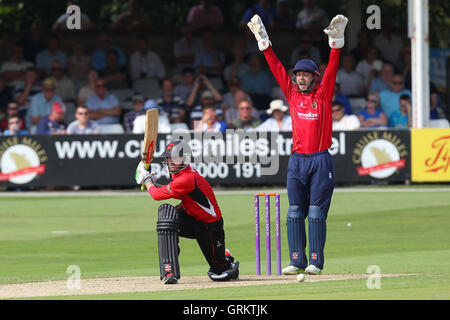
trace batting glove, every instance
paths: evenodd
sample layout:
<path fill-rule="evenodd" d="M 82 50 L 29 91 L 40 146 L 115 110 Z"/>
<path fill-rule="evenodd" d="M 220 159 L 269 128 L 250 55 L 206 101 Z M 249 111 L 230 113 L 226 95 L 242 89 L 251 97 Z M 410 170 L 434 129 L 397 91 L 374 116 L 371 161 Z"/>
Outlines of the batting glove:
<path fill-rule="evenodd" d="M 339 49 L 343 47 L 345 42 L 344 35 L 345 29 L 349 19 L 342 15 L 336 15 L 332 20 L 330 24 L 324 31 L 325 34 L 328 35 L 329 42 L 329 46 L 334 49 Z"/>
<path fill-rule="evenodd" d="M 144 184 L 145 186 L 148 182 L 152 181 L 153 183 L 152 176 L 148 170 L 145 167 L 144 163 L 141 161 L 138 165 L 136 171 L 135 177 L 136 181 L 136 183 L 140 185 Z"/>
<path fill-rule="evenodd" d="M 247 25 L 254 35 L 258 43 L 259 50 L 262 51 L 266 50 L 270 45 L 271 47 L 271 42 L 270 42 L 264 25 L 259 15 L 255 14 L 248 23 Z"/>

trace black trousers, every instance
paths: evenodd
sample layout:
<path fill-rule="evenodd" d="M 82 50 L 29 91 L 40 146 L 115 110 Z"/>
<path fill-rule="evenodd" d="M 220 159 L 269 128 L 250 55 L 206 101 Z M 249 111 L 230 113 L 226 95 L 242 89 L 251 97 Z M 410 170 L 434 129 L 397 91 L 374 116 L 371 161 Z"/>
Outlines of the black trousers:
<path fill-rule="evenodd" d="M 225 256 L 225 235 L 223 227 L 223 219 L 210 223 L 206 223 L 195 219 L 185 211 L 181 204 L 176 207 L 178 214 L 179 233 L 177 234 L 181 237 L 198 240 L 197 242 L 202 252 L 210 267 L 210 271 L 219 274 L 231 267 Z"/>

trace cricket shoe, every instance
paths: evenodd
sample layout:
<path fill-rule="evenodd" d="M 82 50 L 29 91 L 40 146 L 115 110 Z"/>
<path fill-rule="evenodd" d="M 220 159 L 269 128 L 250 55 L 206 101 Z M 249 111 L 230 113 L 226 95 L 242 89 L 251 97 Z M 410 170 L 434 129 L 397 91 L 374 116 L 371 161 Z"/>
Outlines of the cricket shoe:
<path fill-rule="evenodd" d="M 210 270 L 207 274 L 212 281 L 217 281 L 224 282 L 232 280 L 237 280 L 239 276 L 239 261 L 238 261 L 231 263 L 231 268 L 226 270 L 219 274 L 214 272 Z"/>
<path fill-rule="evenodd" d="M 322 270 L 316 266 L 314 265 L 310 265 L 305 269 L 305 273 L 311 275 L 320 275 Z"/>
<path fill-rule="evenodd" d="M 163 283 L 164 284 L 176 284 L 178 281 L 176 277 L 173 273 L 168 273 L 164 276 Z"/>
<path fill-rule="evenodd" d="M 296 267 L 292 265 L 290 265 L 287 267 L 282 269 L 282 274 L 285 275 L 295 275 L 306 272 L 305 271 L 305 269 Z"/>

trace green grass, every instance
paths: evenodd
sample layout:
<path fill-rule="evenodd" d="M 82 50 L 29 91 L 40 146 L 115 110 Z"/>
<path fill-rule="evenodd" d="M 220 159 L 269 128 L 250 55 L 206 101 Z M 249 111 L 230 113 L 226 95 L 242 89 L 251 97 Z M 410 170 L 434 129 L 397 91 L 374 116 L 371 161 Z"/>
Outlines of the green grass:
<path fill-rule="evenodd" d="M 383 273 L 413 273 L 417 276 L 390 278 L 381 278 L 381 290 L 369 290 L 366 286 L 366 280 L 350 280 L 272 285 L 247 287 L 83 296 L 74 298 L 99 299 L 351 299 L 450 299 L 450 207 L 449 192 L 425 191 L 427 192 L 351 193 L 334 193 L 327 223 L 328 229 L 325 253 L 326 257 L 324 274 L 365 273 L 370 265 L 378 265 Z M 158 203 L 149 197 L 97 196 L 90 197 L 0 197 L 0 284 L 67 279 L 69 275 L 66 271 L 69 265 L 79 265 L 82 279 L 98 277 L 159 275 L 157 240 L 155 228 Z M 254 215 L 252 195 L 244 192 L 239 195 L 217 195 L 225 219 L 226 245 L 241 263 L 240 274 L 255 274 L 254 251 Z M 181 251 L 180 260 L 182 275 L 206 275 L 208 267 L 195 241 L 182 238 L 180 242 Z M 288 264 L 287 245 L 285 230 L 285 213 L 288 207 L 287 196 L 281 195 L 283 266 Z M 262 249 L 262 262 L 266 258 Z M 264 236 L 260 245 L 264 246 Z M 66 233 L 53 233 L 62 230 Z"/>

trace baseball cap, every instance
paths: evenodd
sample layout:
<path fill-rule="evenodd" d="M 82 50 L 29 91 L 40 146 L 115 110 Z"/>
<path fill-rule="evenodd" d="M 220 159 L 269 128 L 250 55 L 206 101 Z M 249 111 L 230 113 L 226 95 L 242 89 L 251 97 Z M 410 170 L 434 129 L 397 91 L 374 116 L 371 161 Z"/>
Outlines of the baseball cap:
<path fill-rule="evenodd" d="M 42 83 L 42 87 L 43 89 L 50 88 L 55 88 L 55 82 L 50 78 L 46 78 Z"/>
<path fill-rule="evenodd" d="M 143 108 L 144 110 L 148 110 L 151 109 L 156 108 L 160 109 L 160 106 L 157 105 L 154 99 L 150 99 L 146 101 L 144 106 Z"/>
<path fill-rule="evenodd" d="M 65 105 L 59 102 L 55 101 L 56 102 L 53 102 L 51 110 L 53 111 L 51 112 L 64 113 L 66 110 Z"/>
<path fill-rule="evenodd" d="M 205 90 L 201 95 L 201 99 L 206 99 L 211 98 L 209 99 L 214 99 L 214 97 L 213 93 L 209 90 Z"/>
<path fill-rule="evenodd" d="M 145 98 L 142 94 L 136 93 L 132 96 L 132 102 L 144 102 L 145 100 Z"/>
<path fill-rule="evenodd" d="M 284 104 L 283 100 L 279 99 L 275 99 L 277 100 L 273 100 L 270 104 L 270 108 L 265 112 L 268 114 L 272 114 L 274 110 L 279 110 L 283 112 L 286 112 L 288 109 L 288 107 L 284 105 Z"/>

